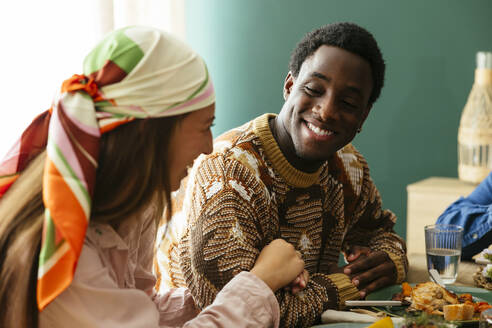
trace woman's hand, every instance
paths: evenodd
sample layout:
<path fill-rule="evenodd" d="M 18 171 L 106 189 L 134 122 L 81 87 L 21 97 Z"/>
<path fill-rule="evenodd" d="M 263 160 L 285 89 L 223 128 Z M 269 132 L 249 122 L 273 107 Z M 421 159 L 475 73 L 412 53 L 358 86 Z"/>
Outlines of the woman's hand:
<path fill-rule="evenodd" d="M 283 288 L 286 290 L 291 291 L 292 294 L 296 294 L 301 291 L 306 287 L 309 280 L 309 273 L 305 268 L 295 279 L 295 280 L 285 287 Z"/>
<path fill-rule="evenodd" d="M 250 271 L 265 282 L 272 290 L 274 292 L 294 281 L 299 275 L 303 274 L 304 266 L 304 262 L 301 258 L 300 254 L 295 249 L 293 245 L 282 239 L 275 239 L 261 251 L 254 266 Z"/>

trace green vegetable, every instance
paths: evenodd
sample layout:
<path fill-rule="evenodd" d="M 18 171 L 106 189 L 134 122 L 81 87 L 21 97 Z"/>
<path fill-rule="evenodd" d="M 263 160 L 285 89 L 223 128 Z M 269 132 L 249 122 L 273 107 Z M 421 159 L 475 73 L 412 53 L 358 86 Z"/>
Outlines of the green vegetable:
<path fill-rule="evenodd" d="M 405 316 L 405 322 L 403 327 L 408 327 L 406 328 L 415 327 L 427 327 L 432 326 L 438 328 L 445 328 L 456 327 L 445 321 L 442 316 L 433 315 L 429 315 L 428 313 L 422 311 L 419 315 L 409 316 Z"/>
<path fill-rule="evenodd" d="M 487 277 L 492 279 L 492 265 L 490 268 L 489 265 L 486 269 L 486 275 Z"/>

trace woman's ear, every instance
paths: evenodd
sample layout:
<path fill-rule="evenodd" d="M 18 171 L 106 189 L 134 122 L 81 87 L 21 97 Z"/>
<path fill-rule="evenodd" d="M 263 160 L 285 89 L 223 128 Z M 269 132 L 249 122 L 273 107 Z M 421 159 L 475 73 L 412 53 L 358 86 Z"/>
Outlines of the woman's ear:
<path fill-rule="evenodd" d="M 285 79 L 283 88 L 283 92 L 284 100 L 287 100 L 289 95 L 290 95 L 294 82 L 294 78 L 291 72 L 289 71 Z"/>

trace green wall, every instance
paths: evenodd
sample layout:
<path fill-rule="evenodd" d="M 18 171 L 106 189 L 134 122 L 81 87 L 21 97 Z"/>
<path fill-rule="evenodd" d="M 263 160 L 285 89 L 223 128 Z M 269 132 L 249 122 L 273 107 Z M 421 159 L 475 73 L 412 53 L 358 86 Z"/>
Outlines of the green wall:
<path fill-rule="evenodd" d="M 265 112 L 278 112 L 283 104 L 282 87 L 291 50 L 305 33 L 327 23 L 339 21 L 352 21 L 366 28 L 374 34 L 380 45 L 387 64 L 386 82 L 380 98 L 374 105 L 370 115 L 354 143 L 368 160 L 373 178 L 383 197 L 383 205 L 396 213 L 398 217 L 396 232 L 405 237 L 406 225 L 406 185 L 430 176 L 457 177 L 457 131 L 461 112 L 473 82 L 476 52 L 482 50 L 492 51 L 492 1 L 486 0 L 303 0 L 187 0 L 187 35 L 189 43 L 205 57 L 215 84 L 217 96 L 217 115 L 214 137 Z"/>

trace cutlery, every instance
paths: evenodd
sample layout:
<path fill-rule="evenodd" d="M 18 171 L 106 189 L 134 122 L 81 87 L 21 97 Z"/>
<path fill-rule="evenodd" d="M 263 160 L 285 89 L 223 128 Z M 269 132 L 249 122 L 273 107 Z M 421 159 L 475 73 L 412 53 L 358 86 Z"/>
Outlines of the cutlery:
<path fill-rule="evenodd" d="M 429 270 L 430 280 L 436 283 L 440 286 L 444 288 L 446 288 L 445 284 L 444 283 L 440 277 L 438 271 L 435 269 L 431 269 Z"/>
<path fill-rule="evenodd" d="M 349 300 L 345 301 L 345 306 L 399 306 L 408 305 L 408 302 L 404 301 L 398 301 L 378 300 Z"/>

